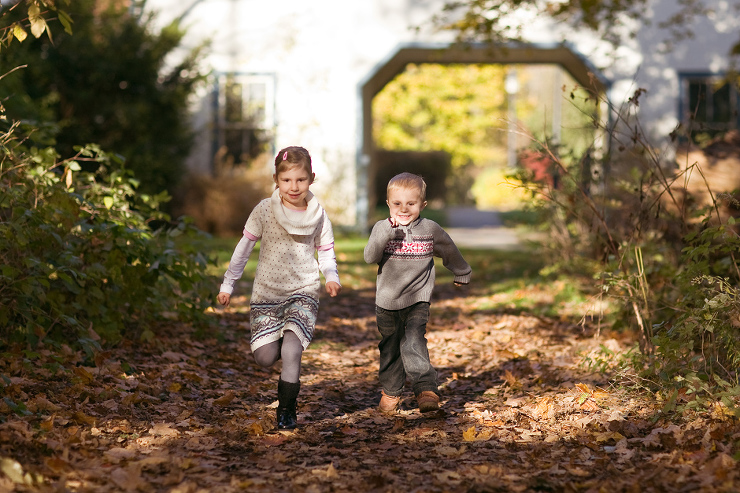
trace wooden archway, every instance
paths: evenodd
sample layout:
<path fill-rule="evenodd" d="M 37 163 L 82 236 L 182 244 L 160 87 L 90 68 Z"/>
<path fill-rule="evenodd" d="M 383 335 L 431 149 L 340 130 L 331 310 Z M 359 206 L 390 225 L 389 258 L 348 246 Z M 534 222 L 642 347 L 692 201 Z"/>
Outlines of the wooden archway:
<path fill-rule="evenodd" d="M 388 58 L 377 65 L 360 84 L 361 110 L 361 142 L 358 150 L 357 161 L 358 226 L 365 229 L 369 213 L 369 206 L 375 201 L 369 186 L 373 179 L 374 168 L 371 164 L 371 157 L 375 148 L 372 133 L 372 102 L 374 97 L 390 82 L 410 64 L 430 63 L 443 64 L 541 64 L 560 65 L 577 83 L 601 95 L 606 94 L 609 87 L 608 81 L 581 56 L 564 44 L 541 45 L 533 44 L 514 44 L 502 46 L 493 46 L 485 44 L 410 43 L 402 45 Z"/>

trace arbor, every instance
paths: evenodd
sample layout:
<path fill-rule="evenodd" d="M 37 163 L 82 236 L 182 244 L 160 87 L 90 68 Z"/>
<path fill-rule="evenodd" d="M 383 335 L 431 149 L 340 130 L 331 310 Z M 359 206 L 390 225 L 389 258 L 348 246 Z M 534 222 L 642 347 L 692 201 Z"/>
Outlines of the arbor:
<path fill-rule="evenodd" d="M 53 143 L 63 159 L 73 156 L 77 145 L 95 142 L 105 149 L 123 156 L 126 168 L 133 170 L 141 184 L 138 191 L 148 193 L 172 189 L 179 179 L 190 148 L 191 134 L 187 116 L 189 95 L 204 77 L 197 67 L 205 46 L 192 49 L 176 66 L 167 67 L 165 61 L 180 44 L 185 32 L 175 23 L 155 33 L 151 16 L 137 15 L 119 2 L 105 2 L 98 0 L 77 0 L 67 9 L 73 22 L 74 36 L 60 23 L 47 23 L 48 37 L 31 38 L 11 49 L 0 52 L 0 73 L 6 73 L 21 65 L 26 67 L 5 75 L 0 92 L 8 117 L 39 127 L 31 136 L 32 141 L 45 145 Z M 8 26 L 36 15 L 33 3 L 19 5 L 2 20 Z"/>

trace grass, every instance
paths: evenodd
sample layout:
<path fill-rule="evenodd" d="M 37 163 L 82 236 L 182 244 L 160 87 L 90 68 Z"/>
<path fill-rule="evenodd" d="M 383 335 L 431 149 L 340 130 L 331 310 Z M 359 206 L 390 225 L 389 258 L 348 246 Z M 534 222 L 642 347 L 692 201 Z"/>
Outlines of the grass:
<path fill-rule="evenodd" d="M 588 294 L 590 286 L 577 277 L 543 273 L 543 269 L 547 266 L 545 257 L 527 249 L 516 250 L 474 249 L 464 249 L 460 250 L 473 269 L 473 277 L 471 285 L 467 292 L 468 301 L 480 310 L 513 313 L 529 313 L 533 315 L 580 320 L 583 315 L 589 311 L 590 299 Z M 363 252 L 368 237 L 357 234 L 340 234 L 335 239 L 335 249 L 341 282 L 345 289 L 361 290 L 374 289 L 378 266 L 365 264 Z M 214 277 L 214 290 L 216 290 L 228 265 L 232 253 L 239 240 L 237 237 L 203 239 L 201 248 L 208 256 L 215 259 L 215 264 L 210 267 L 208 273 Z M 453 274 L 442 266 L 441 259 L 435 258 L 438 285 L 452 285 Z M 258 243 L 246 267 L 242 280 L 251 283 L 255 273 L 259 249 Z"/>

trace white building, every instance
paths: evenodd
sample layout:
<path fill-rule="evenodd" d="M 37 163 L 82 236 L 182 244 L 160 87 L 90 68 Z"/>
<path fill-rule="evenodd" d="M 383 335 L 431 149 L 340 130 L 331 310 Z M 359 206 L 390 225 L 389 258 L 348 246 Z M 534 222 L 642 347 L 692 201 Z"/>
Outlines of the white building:
<path fill-rule="evenodd" d="M 453 39 L 450 33 L 433 33 L 429 20 L 442 7 L 442 0 L 271 0 L 148 0 L 146 8 L 156 12 L 159 26 L 180 18 L 188 30 L 185 46 L 193 46 L 206 38 L 213 39 L 208 63 L 214 74 L 212 85 L 202 92 L 195 120 L 198 139 L 189 163 L 192 170 L 207 172 L 212 165 L 214 153 L 226 140 L 237 147 L 245 142 L 247 130 L 230 124 L 225 111 L 229 81 L 240 89 L 242 111 L 256 117 L 256 125 L 271 134 L 274 147 L 302 145 L 313 154 L 318 181 L 313 190 L 332 213 L 334 223 L 364 226 L 367 216 L 367 179 L 372 143 L 369 111 L 371 98 L 408 63 L 434 61 L 540 63 L 558 63 L 579 82 L 586 85 L 591 71 L 613 105 L 621 105 L 640 87 L 648 91 L 640 100 L 640 124 L 654 138 L 665 138 L 697 104 L 697 90 L 710 90 L 703 118 L 736 128 L 740 123 L 737 85 L 712 94 L 711 82 L 729 71 L 729 50 L 740 36 L 740 0 L 706 0 L 713 11 L 690 24 L 696 36 L 677 42 L 671 51 L 664 51 L 670 33 L 658 25 L 670 18 L 679 8 L 675 0 L 650 0 L 644 14 L 636 36 L 616 50 L 587 31 L 579 32 L 547 20 L 520 16 L 531 48 L 491 56 L 489 52 L 438 51 Z"/>

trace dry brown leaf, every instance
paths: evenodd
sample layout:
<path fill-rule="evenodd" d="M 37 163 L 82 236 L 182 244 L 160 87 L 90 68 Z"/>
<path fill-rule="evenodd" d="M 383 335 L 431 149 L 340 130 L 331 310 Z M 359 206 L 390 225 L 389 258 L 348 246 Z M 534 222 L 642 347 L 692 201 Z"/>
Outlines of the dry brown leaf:
<path fill-rule="evenodd" d="M 173 428 L 174 424 L 172 423 L 156 423 L 149 431 L 150 434 L 156 436 L 172 437 L 176 437 L 180 435 L 179 431 Z"/>
<path fill-rule="evenodd" d="M 289 437 L 278 432 L 278 434 L 269 434 L 265 435 L 262 441 L 266 446 L 275 446 L 283 444 Z"/>
<path fill-rule="evenodd" d="M 133 492 L 138 489 L 146 487 L 146 483 L 142 478 L 140 468 L 136 466 L 131 466 L 124 468 L 118 468 L 109 473 L 109 476 L 116 485 L 128 492 Z"/>
<path fill-rule="evenodd" d="M 581 410 L 588 411 L 598 411 L 600 408 L 598 404 L 591 398 L 586 398 L 588 399 L 583 400 L 579 407 Z"/>
<path fill-rule="evenodd" d="M 518 383 L 518 379 L 508 370 L 506 370 L 504 375 L 503 378 L 506 383 L 511 387 L 515 387 Z"/>
<path fill-rule="evenodd" d="M 555 414 L 554 398 L 547 396 L 539 400 L 535 409 L 535 413 L 537 417 L 547 419 L 552 419 Z"/>
<path fill-rule="evenodd" d="M 83 380 L 83 382 L 87 384 L 91 383 L 95 379 L 91 372 L 89 372 L 85 367 L 76 366 L 73 370 L 74 373 Z"/>
<path fill-rule="evenodd" d="M 96 418 L 88 415 L 80 411 L 76 411 L 72 416 L 74 420 L 80 424 L 94 425 L 96 422 Z"/>
<path fill-rule="evenodd" d="M 49 419 L 42 421 L 39 425 L 40 428 L 45 431 L 48 432 L 52 430 L 54 426 L 54 421 L 56 416 L 54 413 Z"/>
<path fill-rule="evenodd" d="M 213 405 L 214 404 L 218 406 L 224 407 L 228 405 L 233 401 L 236 396 L 233 391 L 228 390 L 224 395 L 217 399 L 213 401 Z"/>
<path fill-rule="evenodd" d="M 66 461 L 58 457 L 47 457 L 44 462 L 47 467 L 52 471 L 56 473 L 59 473 L 68 469 L 70 464 Z"/>

